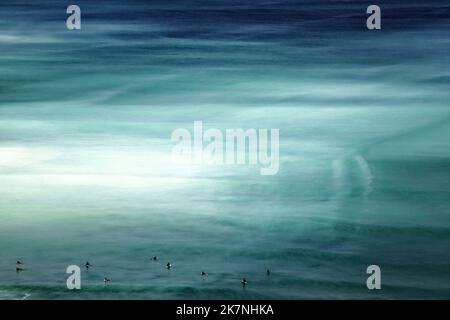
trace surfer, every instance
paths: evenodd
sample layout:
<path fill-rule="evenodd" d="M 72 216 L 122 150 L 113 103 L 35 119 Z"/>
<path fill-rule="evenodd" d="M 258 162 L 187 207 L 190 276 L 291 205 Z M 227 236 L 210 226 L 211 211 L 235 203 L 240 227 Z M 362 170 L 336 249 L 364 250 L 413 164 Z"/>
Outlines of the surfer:
<path fill-rule="evenodd" d="M 16 267 L 16 272 L 18 273 L 22 271 L 24 271 L 24 269 L 22 268 Z"/>
<path fill-rule="evenodd" d="M 23 262 L 19 260 L 17 260 L 16 264 L 19 265 L 23 264 Z"/>
<path fill-rule="evenodd" d="M 206 272 L 202 271 L 201 274 L 203 276 L 207 276 L 208 274 Z"/>
<path fill-rule="evenodd" d="M 112 281 L 108 278 L 106 276 L 104 279 L 104 283 L 106 284 Z"/>
<path fill-rule="evenodd" d="M 86 269 L 90 269 L 88 268 L 92 265 L 88 262 L 86 262 L 85 265 Z"/>
<path fill-rule="evenodd" d="M 155 261 L 159 260 L 158 259 L 158 257 L 157 256 L 153 256 L 152 260 Z"/>
<path fill-rule="evenodd" d="M 271 273 L 269 269 L 267 269 L 266 273 L 268 277 L 270 277 Z"/>
<path fill-rule="evenodd" d="M 241 282 L 244 288 L 247 284 L 247 282 L 246 278 L 243 278 L 241 281 Z"/>
<path fill-rule="evenodd" d="M 168 262 L 166 266 L 167 269 L 170 270 L 172 266 L 170 262 Z"/>

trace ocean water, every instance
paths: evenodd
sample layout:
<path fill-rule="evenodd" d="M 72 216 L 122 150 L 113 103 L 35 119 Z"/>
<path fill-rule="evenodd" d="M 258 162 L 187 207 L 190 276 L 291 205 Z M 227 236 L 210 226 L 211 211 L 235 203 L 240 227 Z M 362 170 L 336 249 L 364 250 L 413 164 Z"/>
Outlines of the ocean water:
<path fill-rule="evenodd" d="M 382 31 L 366 30 L 367 4 L 357 1 L 149 1 L 108 1 L 75 1 L 82 10 L 82 31 L 66 30 L 66 1 L 3 1 L 0 5 L 0 299 L 450 299 L 450 7 L 447 1 L 377 1 L 382 10 Z M 280 128 L 280 169 L 276 176 L 260 176 L 258 166 L 216 166 L 174 165 L 170 160 L 172 131 L 180 127 L 192 130 L 194 120 L 201 120 L 206 128 Z M 94 266 L 82 272 L 82 291 L 66 290 L 67 265 L 83 265 L 87 260 Z M 367 266 L 380 265 L 382 290 L 367 290 Z M 24 261 L 25 272 L 15 273 L 17 259 Z M 244 289 L 239 282 L 245 276 L 249 283 Z M 174 265 L 170 271 L 164 267 L 169 260 Z M 113 280 L 104 287 L 103 277 Z"/>

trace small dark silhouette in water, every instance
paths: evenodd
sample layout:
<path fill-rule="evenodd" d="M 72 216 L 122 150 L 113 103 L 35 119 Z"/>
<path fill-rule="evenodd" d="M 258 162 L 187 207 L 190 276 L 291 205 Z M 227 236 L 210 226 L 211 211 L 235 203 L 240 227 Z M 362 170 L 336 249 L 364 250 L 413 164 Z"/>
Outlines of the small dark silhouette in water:
<path fill-rule="evenodd" d="M 271 273 L 269 269 L 267 269 L 266 273 L 268 277 L 270 277 Z"/>
<path fill-rule="evenodd" d="M 172 266 L 170 262 L 169 261 L 166 265 L 166 267 L 169 271 L 170 270 Z"/>
<path fill-rule="evenodd" d="M 23 264 L 23 262 L 19 260 L 17 260 L 16 264 L 19 265 Z"/>
<path fill-rule="evenodd" d="M 246 278 L 243 278 L 241 281 L 241 282 L 244 288 L 247 284 L 247 282 Z"/>
<path fill-rule="evenodd" d="M 92 266 L 89 262 L 86 262 L 85 265 L 86 269 L 90 269 L 88 268 Z"/>
<path fill-rule="evenodd" d="M 152 260 L 155 261 L 159 260 L 158 259 L 158 257 L 157 256 L 153 256 Z"/>
<path fill-rule="evenodd" d="M 109 278 L 105 277 L 103 281 L 104 281 L 105 284 L 112 282 L 111 281 Z"/>
<path fill-rule="evenodd" d="M 208 274 L 206 272 L 202 271 L 201 274 L 203 276 L 207 276 Z"/>
<path fill-rule="evenodd" d="M 17 267 L 16 268 L 16 272 L 18 273 L 24 271 L 25 269 Z"/>

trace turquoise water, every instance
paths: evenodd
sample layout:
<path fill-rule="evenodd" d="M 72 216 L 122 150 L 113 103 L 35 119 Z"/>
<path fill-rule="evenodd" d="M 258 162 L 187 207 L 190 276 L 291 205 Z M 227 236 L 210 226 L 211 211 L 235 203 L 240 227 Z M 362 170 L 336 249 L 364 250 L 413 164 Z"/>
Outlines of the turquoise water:
<path fill-rule="evenodd" d="M 78 1 L 82 9 L 82 31 L 65 31 L 65 3 L 41 1 L 34 5 L 1 3 L 0 16 L 0 299 L 389 299 L 450 299 L 450 199 L 450 90 L 449 6 L 434 0 L 424 7 L 413 1 L 410 6 L 380 2 L 384 14 L 382 32 L 365 31 L 365 8 L 356 1 L 307 3 L 285 1 L 249 4 L 239 1 L 226 2 L 171 3 L 107 2 Z M 196 119 L 209 128 L 280 128 L 280 170 L 275 176 L 260 176 L 257 166 L 179 166 L 170 162 L 172 130 L 191 127 Z M 73 263 L 81 266 L 88 260 L 94 267 L 82 272 L 82 291 L 67 291 L 65 268 Z M 382 291 L 369 291 L 366 287 L 366 268 L 374 263 L 382 269 Z M 25 272 L 15 273 L 15 262 L 23 259 Z M 239 281 L 245 276 L 250 284 L 243 289 Z M 169 260 L 174 266 L 169 272 L 164 266 Z M 104 287 L 104 276 L 113 282 Z"/>

